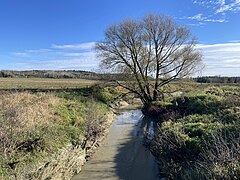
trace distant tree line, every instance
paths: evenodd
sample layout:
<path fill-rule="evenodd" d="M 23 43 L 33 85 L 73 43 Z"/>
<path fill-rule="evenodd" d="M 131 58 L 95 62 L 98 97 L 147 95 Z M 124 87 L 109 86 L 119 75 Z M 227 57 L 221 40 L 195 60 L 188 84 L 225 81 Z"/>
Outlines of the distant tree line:
<path fill-rule="evenodd" d="M 37 70 L 21 71 L 7 70 L 3 70 L 1 71 L 0 72 L 0 77 L 5 78 L 57 78 L 65 78 L 80 79 L 99 80 L 105 80 L 109 81 L 114 80 L 120 80 L 124 81 L 126 79 L 126 75 L 120 74 L 115 73 L 115 74 L 108 73 L 102 74 L 88 71 L 74 70 Z"/>
<path fill-rule="evenodd" d="M 201 77 L 193 78 L 196 82 L 201 83 L 240 83 L 240 77 L 229 77 L 213 76 L 205 76 Z"/>
<path fill-rule="evenodd" d="M 37 70 L 21 71 L 7 70 L 4 70 L 0 71 L 0 77 L 9 78 L 61 78 L 66 78 L 79 79 L 100 80 L 115 81 L 113 80 L 126 81 L 133 80 L 133 78 L 131 74 L 125 75 L 127 74 L 115 73 L 108 73 L 102 74 L 88 71 L 74 70 Z M 204 77 L 199 77 L 193 78 L 193 80 L 199 83 L 240 83 L 240 77 L 230 77 L 210 76 L 202 76 Z M 149 76 L 149 80 L 154 80 L 154 78 Z"/>
<path fill-rule="evenodd" d="M 100 79 L 99 75 L 93 72 L 86 71 L 72 70 L 62 70 L 58 71 L 50 70 L 39 70 L 21 71 L 3 70 L 1 71 L 0 72 L 0 77 L 13 78 L 15 77 L 20 78 L 74 78 L 93 79 Z"/>

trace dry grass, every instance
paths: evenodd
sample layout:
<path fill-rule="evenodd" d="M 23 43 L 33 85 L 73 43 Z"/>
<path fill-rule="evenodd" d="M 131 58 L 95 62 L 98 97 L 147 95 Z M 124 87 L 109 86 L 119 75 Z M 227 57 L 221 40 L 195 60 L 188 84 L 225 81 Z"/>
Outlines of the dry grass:
<path fill-rule="evenodd" d="M 36 137 L 32 137 L 38 127 L 49 124 L 52 121 L 54 121 L 53 114 L 53 109 L 52 107 L 58 104 L 58 99 L 52 95 L 48 94 L 38 93 L 40 94 L 31 94 L 26 92 L 24 93 L 10 93 L 0 94 L 0 154 L 0 164 L 5 166 L 4 170 L 5 169 L 14 169 L 15 165 L 25 158 L 18 152 L 23 150 L 30 151 L 36 147 L 33 146 L 37 145 L 39 139 Z M 3 170 L 1 166 L 0 172 Z M 1 172 L 3 174 L 7 172 Z"/>
<path fill-rule="evenodd" d="M 85 151 L 90 155 L 93 150 L 92 146 L 97 146 L 99 139 L 104 135 L 107 126 L 109 126 L 106 115 L 109 111 L 106 105 L 89 98 L 81 96 L 73 92 L 69 92 L 62 96 L 58 96 L 48 93 L 10 92 L 0 92 L 0 179 L 34 179 L 33 177 L 37 177 L 42 174 L 47 175 L 54 174 L 54 176 L 70 174 L 74 173 L 75 169 L 79 172 L 81 162 L 78 161 L 79 158 L 77 153 Z M 69 165 L 73 169 L 66 169 Z M 86 147 L 86 150 L 81 149 Z"/>
<path fill-rule="evenodd" d="M 21 131 L 32 128 L 35 126 L 37 126 L 48 123 L 52 118 L 52 112 L 51 108 L 58 103 L 59 100 L 57 98 L 50 94 L 45 94 L 41 93 L 37 94 L 32 94 L 24 92 L 22 93 L 17 93 L 1 94 L 0 97 L 0 112 L 2 117 L 7 124 L 15 126 L 19 126 L 17 127 L 13 129 L 16 131 Z"/>
<path fill-rule="evenodd" d="M 227 138 L 223 135 L 225 134 L 223 130 L 221 130 L 216 133 L 211 135 L 211 142 L 205 141 L 204 146 L 205 144 L 205 149 L 200 155 L 202 159 L 202 160 L 197 163 L 203 168 L 206 169 L 211 176 L 217 179 L 226 179 L 224 180 L 239 179 L 240 177 L 240 150 L 239 152 L 240 146 L 240 132 L 236 133 L 230 133 Z"/>

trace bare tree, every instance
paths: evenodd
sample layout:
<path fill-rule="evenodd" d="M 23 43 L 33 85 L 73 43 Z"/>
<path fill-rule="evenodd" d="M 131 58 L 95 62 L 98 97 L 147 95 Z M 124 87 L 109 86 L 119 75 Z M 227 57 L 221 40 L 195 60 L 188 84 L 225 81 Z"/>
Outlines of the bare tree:
<path fill-rule="evenodd" d="M 196 70 L 197 65 L 199 65 L 201 61 L 201 53 L 195 49 L 196 42 L 195 40 L 187 28 L 177 24 L 169 17 L 160 15 L 146 15 L 141 21 L 133 20 L 126 20 L 118 24 L 110 26 L 105 33 L 105 40 L 96 44 L 96 48 L 101 59 L 101 63 L 102 67 L 109 69 L 114 72 L 125 74 L 126 80 L 124 81 L 115 81 L 121 86 L 136 94 L 141 98 L 142 101 L 145 105 L 162 98 L 160 88 L 161 87 L 176 79 L 188 76 Z"/>

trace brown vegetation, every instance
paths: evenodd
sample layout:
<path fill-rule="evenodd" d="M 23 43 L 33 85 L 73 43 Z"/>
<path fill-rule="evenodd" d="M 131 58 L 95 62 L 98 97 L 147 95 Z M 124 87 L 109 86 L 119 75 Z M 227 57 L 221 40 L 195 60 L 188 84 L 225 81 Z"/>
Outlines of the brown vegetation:
<path fill-rule="evenodd" d="M 0 179 L 35 179 L 58 178 L 70 179 L 74 174 L 79 172 L 85 160 L 86 156 L 88 157 L 92 154 L 93 150 L 99 143 L 107 132 L 107 128 L 110 124 L 113 118 L 113 114 L 106 115 L 109 110 L 103 103 L 96 102 L 94 99 L 90 100 L 81 96 L 75 92 L 63 92 L 55 95 L 51 94 L 42 93 L 14 92 L 16 93 L 3 92 L 0 96 Z"/>

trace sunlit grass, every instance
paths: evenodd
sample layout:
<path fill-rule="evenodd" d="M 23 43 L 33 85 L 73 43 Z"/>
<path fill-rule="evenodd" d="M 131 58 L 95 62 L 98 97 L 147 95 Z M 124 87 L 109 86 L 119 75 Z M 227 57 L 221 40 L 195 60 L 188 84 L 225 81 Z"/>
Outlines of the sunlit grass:
<path fill-rule="evenodd" d="M 0 78 L 0 89 L 60 89 L 75 88 L 79 88 L 86 87 L 99 83 L 100 81 L 93 80 L 79 79 L 60 79 L 40 78 Z"/>

